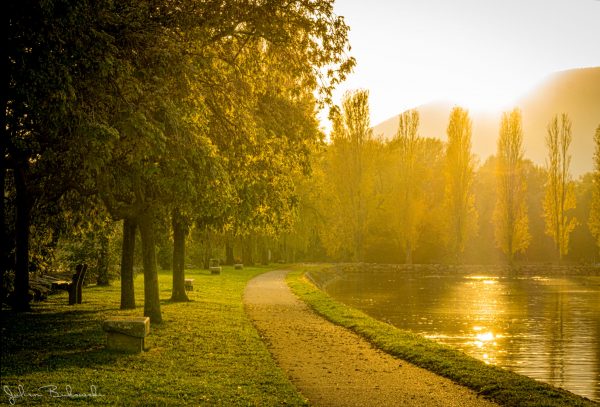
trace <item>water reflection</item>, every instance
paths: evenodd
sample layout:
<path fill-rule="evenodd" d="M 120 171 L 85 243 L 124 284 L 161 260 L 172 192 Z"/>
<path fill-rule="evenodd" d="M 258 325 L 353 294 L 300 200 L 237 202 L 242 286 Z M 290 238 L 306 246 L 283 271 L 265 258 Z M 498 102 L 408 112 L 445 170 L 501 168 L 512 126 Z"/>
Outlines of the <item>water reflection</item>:
<path fill-rule="evenodd" d="M 600 402 L 600 277 L 571 277 L 538 276 L 534 277 L 501 277 L 490 275 L 439 275 L 402 272 L 378 272 L 374 273 L 350 273 L 327 286 L 327 292 L 335 298 L 401 328 L 411 330 L 440 342 L 448 344 L 488 363 L 504 367 L 522 374 L 554 384 Z"/>

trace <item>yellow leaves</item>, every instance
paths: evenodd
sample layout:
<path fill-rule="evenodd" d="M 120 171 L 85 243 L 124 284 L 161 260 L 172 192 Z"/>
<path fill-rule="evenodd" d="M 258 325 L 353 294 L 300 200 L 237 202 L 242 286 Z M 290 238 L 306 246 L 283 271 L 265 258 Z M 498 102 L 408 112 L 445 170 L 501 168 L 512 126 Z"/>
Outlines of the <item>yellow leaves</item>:
<path fill-rule="evenodd" d="M 523 154 L 522 141 L 523 137 L 520 111 L 515 108 L 512 112 L 503 114 L 500 129 L 497 154 L 498 160 L 496 168 L 497 198 L 493 216 L 495 227 L 495 238 L 497 246 L 508 256 L 510 262 L 512 263 L 515 253 L 524 252 L 529 245 L 531 238 L 529 233 L 526 196 L 526 186 L 522 168 Z"/>
<path fill-rule="evenodd" d="M 560 117 L 556 115 L 548 125 L 546 142 L 548 151 L 546 191 L 544 201 L 544 215 L 546 223 L 546 233 L 554 239 L 560 259 L 568 253 L 569 241 L 569 236 L 578 222 L 567 213 L 576 206 L 573 182 L 569 170 L 571 157 L 568 152 L 572 137 L 571 132 L 571 123 L 568 115 L 563 113 Z"/>
<path fill-rule="evenodd" d="M 588 223 L 590 230 L 596 239 L 597 246 L 600 248 L 600 124 L 596 130 L 594 137 L 595 150 L 594 155 L 595 168 L 594 171 L 594 185 L 592 197 L 592 203 Z"/>
<path fill-rule="evenodd" d="M 459 254 L 463 252 L 465 243 L 469 234 L 475 229 L 476 217 L 472 187 L 474 172 L 474 159 L 471 153 L 471 135 L 472 123 L 467 110 L 456 106 L 451 112 L 447 129 L 448 142 L 446 152 L 446 188 L 445 205 L 447 210 L 446 219 L 447 235 L 450 253 L 458 259 Z"/>

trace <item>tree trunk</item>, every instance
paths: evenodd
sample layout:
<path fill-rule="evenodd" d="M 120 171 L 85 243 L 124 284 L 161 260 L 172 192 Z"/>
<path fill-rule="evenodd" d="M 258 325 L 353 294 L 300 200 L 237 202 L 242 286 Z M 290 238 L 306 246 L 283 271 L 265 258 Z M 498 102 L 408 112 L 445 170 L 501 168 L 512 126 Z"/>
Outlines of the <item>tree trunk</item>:
<path fill-rule="evenodd" d="M 233 265 L 235 262 L 234 253 L 234 249 L 231 237 L 227 236 L 225 249 L 226 253 L 226 265 Z"/>
<path fill-rule="evenodd" d="M 210 265 L 210 259 L 212 258 L 212 254 L 211 239 L 210 234 L 208 228 L 205 228 L 204 235 L 205 239 L 204 240 L 205 244 L 204 245 L 204 251 L 203 262 L 204 260 L 203 268 L 207 270 L 209 269 Z"/>
<path fill-rule="evenodd" d="M 2 89 L 0 93 L 0 194 L 0 262 L 0 300 L 5 300 L 8 293 L 4 292 L 5 285 L 2 284 L 5 280 L 9 262 L 8 258 L 10 250 L 8 242 L 7 215 L 5 204 L 6 190 L 6 180 L 8 165 L 6 159 L 8 152 L 7 146 L 9 138 L 9 131 L 7 127 L 7 118 L 6 114 L 8 105 L 8 100 L 10 77 L 4 76 L 2 83 Z M 3 72 L 9 72 L 10 63 L 8 58 L 2 58 Z"/>
<path fill-rule="evenodd" d="M 7 170 L 4 164 L 4 151 L 3 147 L 0 151 L 1 156 L 0 157 L 0 229 L 0 248 L 0 282 L 4 282 L 6 277 L 6 273 L 8 269 L 8 259 L 9 247 L 8 239 L 9 239 L 6 226 L 9 222 L 6 218 L 7 214 L 5 208 L 5 202 L 6 190 L 5 192 L 6 184 L 5 182 Z M 0 283 L 0 299 L 2 300 L 6 299 L 6 293 L 4 290 L 5 285 Z"/>
<path fill-rule="evenodd" d="M 253 258 L 253 240 L 251 236 L 248 236 L 243 239 L 242 244 L 242 261 L 244 265 L 252 266 L 254 265 Z"/>
<path fill-rule="evenodd" d="M 271 255 L 270 254 L 270 250 L 267 238 L 263 237 L 264 238 L 260 239 L 261 245 L 261 250 L 262 263 L 263 265 L 267 265 L 270 263 L 270 259 Z"/>
<path fill-rule="evenodd" d="M 185 290 L 185 270 L 184 266 L 185 258 L 185 249 L 186 227 L 184 219 L 177 213 L 174 213 L 172 222 L 174 242 L 173 253 L 173 263 L 172 267 L 173 271 L 173 276 L 172 295 L 171 300 L 180 302 L 189 301 L 188 297 Z"/>
<path fill-rule="evenodd" d="M 121 309 L 135 309 L 134 277 L 134 272 L 133 268 L 134 264 L 135 237 L 137 225 L 134 220 L 126 218 L 123 222 L 123 237 L 122 248 L 121 271 Z"/>
<path fill-rule="evenodd" d="M 148 209 L 139 216 L 139 225 L 142 243 L 142 250 L 144 274 L 144 316 L 150 317 L 151 323 L 161 323 L 162 321 L 158 280 L 154 227 L 154 220 L 151 210 Z"/>
<path fill-rule="evenodd" d="M 100 238 L 100 242 L 101 246 L 100 251 L 100 255 L 98 259 L 98 267 L 97 286 L 106 286 L 110 285 L 109 276 L 109 239 L 107 235 L 103 234 Z"/>
<path fill-rule="evenodd" d="M 29 248 L 31 213 L 31 204 L 29 195 L 27 189 L 25 171 L 23 168 L 17 167 L 14 172 L 16 192 L 16 256 L 13 304 L 12 303 L 13 310 L 19 312 L 26 311 L 30 311 L 29 280 Z"/>

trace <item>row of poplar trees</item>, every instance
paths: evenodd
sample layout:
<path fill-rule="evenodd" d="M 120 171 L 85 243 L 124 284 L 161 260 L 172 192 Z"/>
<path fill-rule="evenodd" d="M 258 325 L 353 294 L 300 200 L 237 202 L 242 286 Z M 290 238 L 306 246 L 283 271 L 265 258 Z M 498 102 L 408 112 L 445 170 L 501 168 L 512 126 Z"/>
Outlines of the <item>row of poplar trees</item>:
<path fill-rule="evenodd" d="M 14 275 L 13 308 L 18 311 L 30 310 L 28 290 L 30 271 L 38 271 L 34 255 L 42 256 L 66 233 L 101 225 L 108 219 L 124 221 L 121 273 L 121 308 L 134 307 L 133 254 L 136 231 L 141 235 L 144 276 L 144 314 L 157 323 L 161 318 L 155 249 L 156 224 L 170 218 L 175 242 L 173 300 L 186 300 L 183 271 L 185 235 L 192 222 L 240 234 L 266 231 L 273 233 L 289 224 L 294 205 L 293 177 L 308 171 L 308 154 L 322 138 L 315 115 L 319 106 L 329 103 L 332 90 L 352 68 L 354 61 L 348 54 L 348 26 L 333 11 L 333 0 L 264 1 L 188 0 L 51 0 L 47 1 L 23 0 L 2 3 L 2 15 L 6 41 L 2 58 L 0 184 L 3 188 L 0 259 L 3 283 Z"/>
<path fill-rule="evenodd" d="M 499 129 L 496 154 L 479 169 L 471 148 L 472 123 L 468 111 L 460 107 L 453 108 L 448 119 L 446 142 L 418 136 L 419 114 L 414 109 L 400 114 L 398 132 L 392 140 L 384 141 L 374 137 L 369 121 L 368 90 L 359 90 L 345 94 L 340 108 L 332 110 L 331 143 L 325 147 L 317 159 L 317 170 L 305 198 L 306 205 L 302 212 L 305 221 L 314 225 L 313 234 L 330 258 L 355 261 L 401 261 L 412 264 L 414 254 L 418 253 L 419 260 L 463 263 L 466 250 L 477 251 L 488 236 L 477 236 L 481 223 L 492 225 L 494 245 L 504 254 L 506 263 L 514 264 L 517 255 L 525 253 L 532 242 L 529 223 L 531 216 L 543 218 L 545 233 L 554 243 L 553 253 L 546 253 L 545 260 L 556 257 L 560 262 L 568 252 L 570 236 L 577 224 L 585 226 L 595 237 L 600 248 L 600 125 L 595 135 L 596 152 L 591 209 L 582 219 L 575 219 L 575 183 L 569 171 L 571 159 L 569 148 L 572 139 L 571 122 L 566 114 L 557 115 L 548 122 L 546 139 L 547 161 L 545 168 L 539 168 L 524 157 L 521 111 L 517 109 L 503 113 Z M 533 189 L 544 188 L 538 202 L 528 202 L 528 182 Z M 491 167 L 494 180 L 485 184 L 477 180 Z M 479 219 L 478 206 L 484 206 L 486 219 Z M 389 255 L 400 250 L 401 256 Z"/>

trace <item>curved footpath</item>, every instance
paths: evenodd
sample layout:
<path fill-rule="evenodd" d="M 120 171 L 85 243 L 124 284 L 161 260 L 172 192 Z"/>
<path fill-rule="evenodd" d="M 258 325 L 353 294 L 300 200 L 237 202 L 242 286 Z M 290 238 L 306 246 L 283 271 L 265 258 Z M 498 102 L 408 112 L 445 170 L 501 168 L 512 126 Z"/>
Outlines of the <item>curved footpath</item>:
<path fill-rule="evenodd" d="M 286 270 L 277 270 L 260 275 L 249 282 L 244 293 L 244 301 L 247 313 L 253 321 L 274 357 L 290 379 L 312 405 L 321 406 L 494 406 L 495 404 L 477 396 L 474 392 L 447 379 L 394 357 L 375 348 L 363 338 L 318 316 L 293 294 L 285 282 Z"/>

